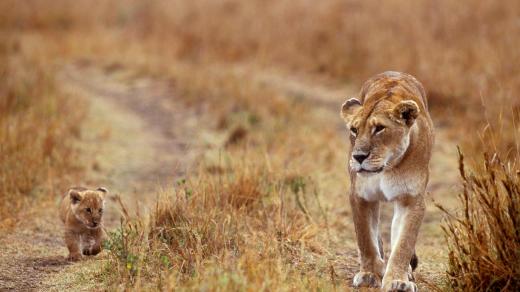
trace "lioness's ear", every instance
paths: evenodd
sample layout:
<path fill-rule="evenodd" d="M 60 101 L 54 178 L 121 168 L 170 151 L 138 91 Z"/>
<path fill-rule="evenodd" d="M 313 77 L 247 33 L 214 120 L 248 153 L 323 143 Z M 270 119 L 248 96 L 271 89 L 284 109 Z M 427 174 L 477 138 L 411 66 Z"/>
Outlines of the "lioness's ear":
<path fill-rule="evenodd" d="M 404 121 L 407 126 L 412 126 L 415 120 L 418 116 L 420 111 L 418 106 L 416 102 L 411 100 L 404 100 L 395 106 L 393 113 L 395 117 L 403 121 Z"/>
<path fill-rule="evenodd" d="M 356 98 L 350 98 L 343 103 L 341 110 L 341 117 L 346 121 L 350 120 L 353 114 L 360 108 L 361 108 L 361 102 Z"/>
<path fill-rule="evenodd" d="M 82 197 L 81 192 L 75 189 L 70 189 L 69 192 L 70 199 L 73 205 L 74 204 L 79 203 L 82 199 Z"/>

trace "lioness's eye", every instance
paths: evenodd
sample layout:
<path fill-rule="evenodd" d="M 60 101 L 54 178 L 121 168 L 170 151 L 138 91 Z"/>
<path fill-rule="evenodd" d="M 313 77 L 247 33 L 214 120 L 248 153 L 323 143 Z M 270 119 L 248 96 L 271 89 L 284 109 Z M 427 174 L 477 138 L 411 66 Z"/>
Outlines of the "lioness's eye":
<path fill-rule="evenodd" d="M 103 209 L 99 209 L 99 212 L 102 213 L 103 211 Z"/>
<path fill-rule="evenodd" d="M 355 136 L 357 135 L 358 131 L 355 127 L 351 127 L 350 129 L 351 133 Z"/>
<path fill-rule="evenodd" d="M 86 208 L 86 210 L 85 208 L 86 212 L 91 213 L 92 212 L 91 208 Z"/>
<path fill-rule="evenodd" d="M 376 125 L 373 131 L 374 131 L 374 134 L 376 134 L 384 130 L 385 128 L 384 126 L 380 125 Z"/>

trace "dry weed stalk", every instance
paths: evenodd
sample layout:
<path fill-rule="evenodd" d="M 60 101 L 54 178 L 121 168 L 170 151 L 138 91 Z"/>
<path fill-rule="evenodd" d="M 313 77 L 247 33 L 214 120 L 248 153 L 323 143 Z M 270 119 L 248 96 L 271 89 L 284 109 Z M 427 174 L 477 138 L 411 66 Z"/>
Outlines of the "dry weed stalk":
<path fill-rule="evenodd" d="M 502 162 L 485 157 L 483 170 L 468 171 L 462 154 L 459 150 L 460 159 L 459 165 L 460 174 L 463 182 L 463 189 L 458 197 L 463 209 L 459 212 L 453 212 L 438 204 L 437 205 L 447 216 L 442 227 L 448 244 L 449 252 L 449 265 L 447 273 L 449 284 L 454 291 L 518 291 L 520 287 L 520 172 L 510 167 L 510 164 Z"/>

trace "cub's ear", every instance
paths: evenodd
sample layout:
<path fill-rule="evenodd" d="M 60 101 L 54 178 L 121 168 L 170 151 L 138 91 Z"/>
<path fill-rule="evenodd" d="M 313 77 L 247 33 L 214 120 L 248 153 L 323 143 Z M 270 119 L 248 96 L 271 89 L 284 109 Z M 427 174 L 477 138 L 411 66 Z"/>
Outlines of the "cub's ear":
<path fill-rule="evenodd" d="M 108 189 L 107 189 L 104 187 L 97 187 L 99 188 L 95 189 L 103 194 L 103 198 L 108 192 Z"/>
<path fill-rule="evenodd" d="M 352 117 L 361 107 L 362 106 L 360 101 L 356 98 L 350 98 L 343 103 L 341 110 L 341 116 L 345 121 L 349 121 Z"/>
<path fill-rule="evenodd" d="M 72 203 L 72 204 L 76 204 L 80 202 L 82 200 L 82 196 L 81 192 L 75 189 L 70 189 L 69 192 L 70 199 Z"/>
<path fill-rule="evenodd" d="M 98 187 L 97 190 L 98 191 L 105 193 L 108 193 L 108 189 L 107 189 L 104 187 Z"/>
<path fill-rule="evenodd" d="M 394 116 L 398 119 L 402 121 L 408 126 L 412 126 L 415 120 L 418 116 L 420 111 L 418 106 L 416 102 L 411 100 L 405 100 L 403 101 L 402 101 L 394 107 L 393 112 Z"/>

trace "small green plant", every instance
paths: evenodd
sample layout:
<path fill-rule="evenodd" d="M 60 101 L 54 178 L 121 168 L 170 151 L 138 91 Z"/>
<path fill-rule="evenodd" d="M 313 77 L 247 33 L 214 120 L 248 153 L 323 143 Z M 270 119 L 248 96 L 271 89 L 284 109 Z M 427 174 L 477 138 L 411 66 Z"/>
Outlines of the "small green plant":
<path fill-rule="evenodd" d="M 142 226 L 138 221 L 134 222 L 130 222 L 122 220 L 121 222 L 121 226 L 115 230 L 108 233 L 107 238 L 103 243 L 103 248 L 108 251 L 110 258 L 115 262 L 124 269 L 118 269 L 118 271 L 128 274 L 131 281 L 136 275 L 140 268 L 139 248 L 142 243 Z"/>

